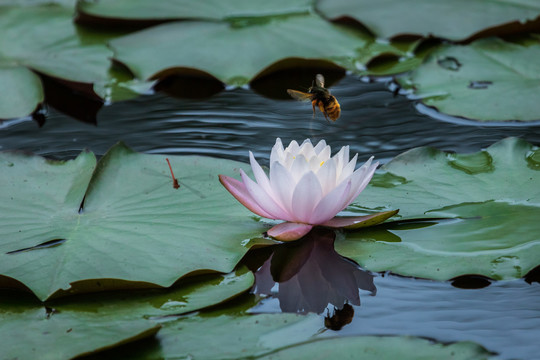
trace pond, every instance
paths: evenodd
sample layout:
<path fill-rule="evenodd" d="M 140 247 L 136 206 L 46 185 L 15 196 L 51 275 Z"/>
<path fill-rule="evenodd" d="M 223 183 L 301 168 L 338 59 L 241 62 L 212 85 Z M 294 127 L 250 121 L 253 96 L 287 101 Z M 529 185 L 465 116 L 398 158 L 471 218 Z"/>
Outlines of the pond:
<path fill-rule="evenodd" d="M 323 139 L 335 149 L 350 144 L 352 154 L 358 153 L 360 163 L 372 155 L 380 162 L 386 163 L 396 155 L 415 147 L 432 146 L 441 150 L 468 153 L 476 152 L 508 137 L 519 137 L 535 144 L 540 144 L 540 122 L 481 123 L 440 115 L 408 98 L 404 92 L 397 91 L 391 78 L 374 80 L 349 74 L 335 79 L 330 88 L 341 104 L 342 116 L 337 122 L 327 122 L 320 112 L 313 118 L 311 105 L 287 99 L 282 95 L 272 98 L 263 96 L 249 88 L 230 89 L 202 99 L 191 99 L 171 96 L 161 92 L 106 106 L 99 110 L 94 123 L 79 121 L 51 107 L 44 109 L 44 121 L 41 125 L 29 118 L 0 123 L 0 150 L 23 150 L 56 159 L 73 159 L 85 148 L 101 156 L 120 139 L 139 153 L 181 155 L 192 154 L 249 162 L 248 151 L 252 151 L 261 164 L 268 166 L 270 150 L 278 136 L 285 142 L 310 138 L 314 143 Z M 537 359 L 540 352 L 537 339 L 540 327 L 540 286 L 537 275 L 517 280 L 493 281 L 478 277 L 442 282 L 358 270 L 357 265 L 327 249 L 318 256 L 322 259 L 315 269 L 331 266 L 339 270 L 328 283 L 317 279 L 315 270 L 304 276 L 305 285 L 290 286 L 274 284 L 270 273 L 263 274 L 269 259 L 278 259 L 276 246 L 253 251 L 255 260 L 245 260 L 256 273 L 257 284 L 251 291 L 262 297 L 255 303 L 252 298 L 241 297 L 231 300 L 232 305 L 252 302 L 251 313 L 275 313 L 284 310 L 305 312 L 310 310 L 308 305 L 295 306 L 290 303 L 305 297 L 305 303 L 327 302 L 328 293 L 348 284 L 340 284 L 340 279 L 349 277 L 351 273 L 362 272 L 363 284 L 341 292 L 354 294 L 339 300 L 350 310 L 346 320 L 333 325 L 329 319 L 337 310 L 331 305 L 321 311 L 320 305 L 315 306 L 318 317 L 301 330 L 307 334 L 318 334 L 322 336 L 375 335 L 398 335 L 417 336 L 441 342 L 473 341 L 498 354 L 503 359 Z M 109 352 L 110 357 L 159 346 L 157 342 L 148 340 Z M 287 89 L 277 83 L 264 85 L 263 90 L 279 94 Z M 345 265 L 324 264 L 330 258 Z M 360 292 L 359 302 L 353 299 Z"/>

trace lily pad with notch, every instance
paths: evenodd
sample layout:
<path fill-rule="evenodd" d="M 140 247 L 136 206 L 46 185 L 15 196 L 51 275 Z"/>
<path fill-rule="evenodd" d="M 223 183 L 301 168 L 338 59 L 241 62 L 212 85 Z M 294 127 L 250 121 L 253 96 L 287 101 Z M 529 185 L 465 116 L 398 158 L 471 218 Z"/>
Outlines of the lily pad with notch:
<path fill-rule="evenodd" d="M 440 280 L 447 280 L 464 275 L 479 275 L 498 280 L 520 278 L 539 265 L 540 243 L 540 228 L 537 219 L 540 214 L 540 171 L 530 166 L 530 159 L 539 149 L 521 139 L 510 138 L 499 142 L 478 153 L 470 154 L 452 154 L 426 147 L 414 149 L 400 155 L 384 166 L 374 177 L 374 182 L 366 188 L 356 204 L 362 210 L 400 207 L 399 219 L 419 222 L 391 223 L 359 232 L 347 233 L 341 241 L 336 241 L 336 250 L 342 255 L 352 258 L 362 266 L 373 271 L 391 271 L 398 274 Z M 389 186 L 385 186 L 386 181 L 392 182 Z M 403 180 L 396 183 L 395 178 Z"/>
<path fill-rule="evenodd" d="M 42 300 L 67 293 L 121 288 L 168 287 L 178 279 L 188 274 L 204 272 L 230 272 L 253 243 L 248 240 L 261 236 L 266 227 L 255 219 L 222 188 L 217 179 L 218 174 L 237 176 L 237 170 L 242 164 L 233 161 L 194 156 L 168 156 L 182 187 L 174 190 L 164 156 L 138 154 L 121 144 L 112 148 L 97 164 L 93 154 L 85 152 L 74 160 L 63 162 L 49 161 L 40 157 L 8 152 L 0 154 L 0 180 L 3 185 L 0 191 L 0 225 L 3 231 L 0 240 L 0 273 L 3 277 L 17 280 L 36 294 Z"/>

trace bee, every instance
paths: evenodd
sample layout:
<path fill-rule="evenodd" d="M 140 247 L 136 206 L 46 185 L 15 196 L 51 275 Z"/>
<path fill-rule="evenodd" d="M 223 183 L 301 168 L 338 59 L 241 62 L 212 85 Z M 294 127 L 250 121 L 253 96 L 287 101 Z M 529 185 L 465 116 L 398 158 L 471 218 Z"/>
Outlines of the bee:
<path fill-rule="evenodd" d="M 297 100 L 304 101 L 310 100 L 312 102 L 313 112 L 314 117 L 316 105 L 324 115 L 327 121 L 329 120 L 336 121 L 340 116 L 340 105 L 335 97 L 330 94 L 329 90 L 324 87 L 324 78 L 322 74 L 317 74 L 314 82 L 310 88 L 309 88 L 307 93 L 291 89 L 287 89 L 288 94 L 293 98 Z"/>

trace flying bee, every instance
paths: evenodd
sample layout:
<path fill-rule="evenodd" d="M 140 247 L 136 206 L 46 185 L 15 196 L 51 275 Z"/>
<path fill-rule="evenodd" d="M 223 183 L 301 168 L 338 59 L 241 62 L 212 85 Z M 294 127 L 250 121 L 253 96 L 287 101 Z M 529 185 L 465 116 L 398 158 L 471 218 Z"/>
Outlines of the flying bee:
<path fill-rule="evenodd" d="M 287 89 L 288 94 L 294 99 L 302 101 L 312 101 L 313 115 L 314 117 L 316 105 L 324 115 L 327 121 L 329 120 L 336 121 L 340 116 L 340 105 L 335 97 L 330 94 L 329 90 L 324 87 L 324 78 L 322 74 L 317 74 L 314 82 L 310 88 L 309 88 L 307 93 L 291 89 Z"/>

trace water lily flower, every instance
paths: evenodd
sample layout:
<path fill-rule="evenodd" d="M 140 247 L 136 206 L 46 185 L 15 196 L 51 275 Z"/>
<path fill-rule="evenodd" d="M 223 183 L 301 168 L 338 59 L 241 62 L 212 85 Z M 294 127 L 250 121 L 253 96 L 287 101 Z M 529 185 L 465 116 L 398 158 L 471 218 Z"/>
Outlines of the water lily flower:
<path fill-rule="evenodd" d="M 220 181 L 231 194 L 247 208 L 256 214 L 266 218 L 287 221 L 273 227 L 268 231 L 269 235 L 279 240 L 288 241 L 299 239 L 310 231 L 316 225 L 332 227 L 344 227 L 359 221 L 360 217 L 335 218 L 335 216 L 357 198 L 370 181 L 379 163 L 372 163 L 373 156 L 355 171 L 358 154 L 349 160 L 349 147 L 345 146 L 331 158 L 331 149 L 323 139 L 314 147 L 309 139 L 300 144 L 293 140 L 285 150 L 279 137 L 271 150 L 269 176 L 267 176 L 251 152 L 249 152 L 251 166 L 256 182 L 247 176 L 244 171 L 240 170 L 242 181 L 223 175 L 219 176 Z"/>

